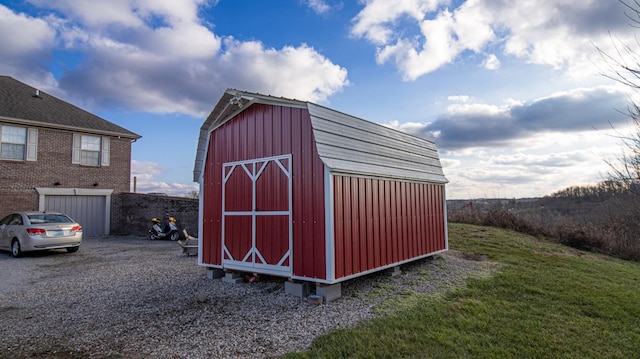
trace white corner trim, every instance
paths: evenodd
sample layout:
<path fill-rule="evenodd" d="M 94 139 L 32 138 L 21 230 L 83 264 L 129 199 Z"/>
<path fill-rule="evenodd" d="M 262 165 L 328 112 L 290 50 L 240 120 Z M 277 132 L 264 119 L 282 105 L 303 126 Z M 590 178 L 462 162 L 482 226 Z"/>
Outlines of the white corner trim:
<path fill-rule="evenodd" d="M 198 265 L 203 266 L 207 266 L 203 261 L 203 253 L 204 249 L 203 245 L 204 239 L 204 227 L 203 223 L 204 193 L 205 186 L 204 185 L 204 175 L 199 177 L 199 201 L 198 208 L 199 206 L 198 217 L 198 239 L 199 237 L 198 244 Z M 221 264 L 219 267 L 222 268 Z"/>
<path fill-rule="evenodd" d="M 324 168 L 324 187 L 325 196 L 324 200 L 325 206 L 325 251 L 326 261 L 325 265 L 326 273 L 325 273 L 327 281 L 335 281 L 335 243 L 334 212 L 335 208 L 334 197 L 334 187 L 333 182 L 334 178 L 329 168 L 325 163 Z"/>

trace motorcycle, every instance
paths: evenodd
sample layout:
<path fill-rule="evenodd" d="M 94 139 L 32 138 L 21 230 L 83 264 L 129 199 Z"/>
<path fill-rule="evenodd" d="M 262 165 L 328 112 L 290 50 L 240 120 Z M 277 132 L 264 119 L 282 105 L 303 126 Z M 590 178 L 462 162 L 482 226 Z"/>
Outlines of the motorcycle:
<path fill-rule="evenodd" d="M 157 218 L 151 218 L 152 227 L 149 231 L 149 240 L 162 239 L 169 239 L 173 241 L 180 239 L 180 234 L 178 230 L 175 218 L 167 215 L 166 220 L 164 224 Z"/>

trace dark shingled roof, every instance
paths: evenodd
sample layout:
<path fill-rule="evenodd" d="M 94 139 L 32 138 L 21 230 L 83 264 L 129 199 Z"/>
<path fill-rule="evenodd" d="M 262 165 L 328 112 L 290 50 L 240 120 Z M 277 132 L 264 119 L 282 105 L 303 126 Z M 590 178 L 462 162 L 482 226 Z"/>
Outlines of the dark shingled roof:
<path fill-rule="evenodd" d="M 118 136 L 126 138 L 137 139 L 142 137 L 134 133 L 104 119 L 79 108 L 69 103 L 40 91 L 36 96 L 36 89 L 9 76 L 0 76 L 0 120 L 8 120 L 15 123 L 38 126 L 74 130 L 106 135 Z"/>

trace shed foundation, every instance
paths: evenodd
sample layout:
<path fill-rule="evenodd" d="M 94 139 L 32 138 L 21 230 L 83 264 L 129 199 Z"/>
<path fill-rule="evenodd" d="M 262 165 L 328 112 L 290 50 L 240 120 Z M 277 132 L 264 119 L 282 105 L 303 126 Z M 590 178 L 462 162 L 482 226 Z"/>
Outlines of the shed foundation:
<path fill-rule="evenodd" d="M 223 278 L 222 277 L 222 282 L 235 284 L 243 282 L 243 277 L 241 273 L 233 272 L 226 272 Z"/>
<path fill-rule="evenodd" d="M 224 278 L 225 274 L 224 270 L 216 268 L 208 268 L 206 272 L 207 279 L 212 279 L 210 280 L 216 279 Z"/>
<path fill-rule="evenodd" d="M 324 298 L 325 303 L 332 301 L 341 297 L 341 283 L 338 283 L 329 285 L 323 284 L 316 284 L 316 294 Z"/>
<path fill-rule="evenodd" d="M 288 294 L 298 297 L 303 298 L 307 297 L 309 294 L 309 284 L 306 282 L 296 282 L 286 281 L 285 284 L 285 293 Z"/>
<path fill-rule="evenodd" d="M 400 266 L 396 266 L 389 268 L 384 271 L 385 275 L 392 277 L 395 277 L 402 274 L 402 272 L 400 268 Z"/>

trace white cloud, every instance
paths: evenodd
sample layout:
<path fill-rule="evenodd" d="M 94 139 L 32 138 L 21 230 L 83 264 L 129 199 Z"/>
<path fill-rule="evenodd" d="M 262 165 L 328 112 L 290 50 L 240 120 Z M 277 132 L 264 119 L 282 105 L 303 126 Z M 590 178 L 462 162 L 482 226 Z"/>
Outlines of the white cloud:
<path fill-rule="evenodd" d="M 378 48 L 376 60 L 381 64 L 393 59 L 402 74 L 405 80 L 414 80 L 427 73 L 434 71 L 443 66 L 452 62 L 462 51 L 469 50 L 479 52 L 489 41 L 493 40 L 494 35 L 489 25 L 482 22 L 482 16 L 469 10 L 466 2 L 460 9 L 452 13 L 447 10 L 440 11 L 434 19 L 425 19 L 418 22 L 422 36 L 420 40 L 401 38 L 392 44 L 385 44 Z"/>
<path fill-rule="evenodd" d="M 573 185 L 594 184 L 604 179 L 608 169 L 605 160 L 615 160 L 615 156 L 619 154 L 621 145 L 615 134 L 627 133 L 629 123 L 615 108 L 624 104 L 625 94 L 615 86 L 601 86 L 558 92 L 526 102 L 509 99 L 498 105 L 484 103 L 465 95 L 449 96 L 450 105 L 433 123 L 407 123 L 391 122 L 388 126 L 417 135 L 430 136 L 425 132 L 428 128 L 431 135 L 435 135 L 445 175 L 450 181 L 447 187 L 447 197 L 453 199 L 467 199 L 485 197 L 534 197 L 546 195 Z M 609 128 L 609 121 L 614 124 L 619 132 Z"/>
<path fill-rule="evenodd" d="M 447 8 L 439 9 L 439 5 L 446 5 L 449 1 L 398 1 L 372 0 L 367 3 L 365 8 L 356 16 L 351 33 L 357 37 L 364 37 L 378 47 L 376 58 L 380 64 L 393 59 L 405 80 L 414 80 L 451 62 L 464 50 L 480 51 L 485 44 L 493 40 L 495 36 L 489 23 L 486 22 L 487 11 L 473 1 L 468 1 L 452 13 Z M 420 30 L 421 37 L 416 38 L 397 37 L 395 25 L 402 17 L 412 19 Z M 430 17 L 434 12 L 436 16 Z"/>
<path fill-rule="evenodd" d="M 569 76 L 584 76 L 596 73 L 591 59 L 597 55 L 594 43 L 610 53 L 614 52 L 608 34 L 611 30 L 624 41 L 633 41 L 633 31 L 624 15 L 624 7 L 618 3 L 612 4 L 596 0 L 576 2 L 572 0 L 549 0 L 534 2 L 513 2 L 508 5 L 490 0 L 468 0 L 451 10 L 449 1 L 368 0 L 362 11 L 355 17 L 351 33 L 355 37 L 364 38 L 377 47 L 376 59 L 380 63 L 393 61 L 405 80 L 411 81 L 451 63 L 465 51 L 481 54 L 490 46 L 502 48 L 505 55 L 519 57 L 530 63 L 551 66 L 556 69 L 564 69 Z M 481 64 L 489 70 L 496 70 L 500 64 L 495 54 L 491 54 Z M 419 36 L 407 35 L 406 24 L 413 24 L 419 31 Z"/>
<path fill-rule="evenodd" d="M 265 49 L 261 42 L 239 42 L 230 38 L 225 42 L 227 50 L 220 58 L 221 73 L 234 78 L 235 82 L 245 89 L 252 91 L 316 102 L 323 102 L 332 94 L 338 91 L 348 83 L 346 69 L 337 65 L 318 53 L 311 47 L 304 44 L 298 47 L 287 46 L 279 50 L 271 48 Z"/>
<path fill-rule="evenodd" d="M 626 107 L 624 91 L 617 86 L 598 86 L 590 88 L 582 88 L 562 92 L 558 92 L 526 102 L 510 99 L 500 104 L 491 104 L 474 101 L 458 96 L 448 98 L 453 101 L 447 106 L 446 110 L 433 121 L 422 124 L 422 129 L 418 126 L 407 127 L 406 130 L 417 135 L 427 136 L 438 132 L 438 145 L 444 149 L 457 149 L 466 147 L 497 146 L 510 146 L 519 139 L 528 139 L 538 134 L 547 134 L 575 132 L 591 129 L 606 129 L 610 124 L 619 125 L 626 121 L 626 116 L 616 111 Z"/>
<path fill-rule="evenodd" d="M 538 132 L 510 140 L 510 146 L 494 147 L 481 144 L 455 150 L 439 149 L 440 156 L 445 175 L 450 181 L 447 186 L 447 196 L 451 199 L 469 199 L 485 197 L 540 197 L 573 185 L 594 184 L 602 180 L 608 168 L 603 159 L 612 158 L 617 152 L 616 140 L 611 135 L 611 131 L 598 131 L 592 129 L 584 131 Z M 410 133 L 421 133 L 421 128 L 426 124 L 416 123 L 400 123 L 395 121 L 386 125 Z M 469 115 L 474 110 L 489 112 L 498 112 L 503 107 L 482 105 L 466 107 Z M 483 136 L 483 130 L 473 130 L 471 136 L 474 141 L 483 142 L 478 138 Z M 465 96 L 457 96 L 453 99 L 470 102 Z M 511 132 L 508 127 L 505 132 Z"/>
<path fill-rule="evenodd" d="M 510 105 L 497 105 L 473 102 L 468 101 L 463 103 L 455 103 L 448 105 L 445 114 L 451 117 L 471 115 L 478 116 L 506 116 L 510 109 Z"/>
<path fill-rule="evenodd" d="M 442 158 L 441 161 L 442 166 L 445 168 L 451 169 L 456 168 L 460 166 L 462 162 L 461 161 L 457 159 L 447 158 Z"/>
<path fill-rule="evenodd" d="M 30 53 L 38 53 L 45 49 L 49 49 L 53 47 L 55 43 L 55 30 L 50 27 L 46 21 L 23 14 L 17 14 L 0 4 L 0 38 L 3 45 L 0 48 L 0 54 L 4 60 L 21 54 Z M 29 31 L 15 31 L 18 29 L 29 29 Z"/>
<path fill-rule="evenodd" d="M 488 70 L 496 70 L 500 67 L 501 63 L 500 61 L 495 54 L 489 54 L 485 59 L 482 64 L 483 67 Z"/>
<path fill-rule="evenodd" d="M 173 196 L 188 196 L 194 191 L 198 191 L 200 187 L 196 184 L 187 184 L 171 182 L 164 182 L 156 179 L 165 173 L 167 169 L 155 162 L 145 162 L 132 160 L 131 167 L 132 178 L 131 181 L 133 187 L 135 182 L 135 192 L 140 193 L 164 193 Z"/>
<path fill-rule="evenodd" d="M 579 147 L 588 142 L 594 146 L 606 139 L 615 138 L 611 125 L 623 131 L 627 131 L 628 117 L 615 110 L 626 108 L 624 92 L 617 86 L 597 86 L 590 88 L 583 88 L 558 92 L 526 102 L 508 99 L 499 104 L 484 103 L 465 95 L 453 95 L 446 98 L 450 102 L 443 112 L 430 121 L 401 123 L 395 120 L 386 125 L 421 137 L 434 139 L 442 154 L 449 156 L 471 156 L 476 159 L 487 157 L 483 152 L 503 150 L 517 153 L 523 148 L 540 151 L 546 156 L 554 148 L 564 152 L 571 148 Z M 597 142 L 589 137 L 592 132 L 598 136 Z"/>
<path fill-rule="evenodd" d="M 142 22 L 138 15 L 136 15 L 128 0 L 96 1 L 51 0 L 30 0 L 29 2 L 39 7 L 54 9 L 60 13 L 64 14 L 69 18 L 80 22 L 91 27 L 97 27 L 117 24 L 118 25 L 129 27 L 136 26 L 141 26 Z"/>
<path fill-rule="evenodd" d="M 19 77 L 44 90 L 49 90 L 58 84 L 49 72 L 39 67 L 42 62 L 49 60 L 51 56 L 50 52 L 56 45 L 56 30 L 50 26 L 44 19 L 35 18 L 22 13 L 16 13 L 0 4 L 0 51 L 0 73 Z"/>
<path fill-rule="evenodd" d="M 131 174 L 136 177 L 138 181 L 147 182 L 151 182 L 154 177 L 163 173 L 166 171 L 166 168 L 157 163 L 153 162 L 147 162 L 132 160 L 131 167 Z"/>
<path fill-rule="evenodd" d="M 426 124 L 424 123 L 410 122 L 406 122 L 400 123 L 400 122 L 396 120 L 391 122 L 387 124 L 382 124 L 385 126 L 402 131 L 404 132 L 413 134 L 414 133 L 418 133 L 422 130 L 423 130 Z M 438 136 L 433 136 L 436 137 Z"/>
<path fill-rule="evenodd" d="M 218 53 L 220 46 L 220 39 L 203 26 L 195 23 L 179 23 L 172 27 L 164 27 L 155 29 L 147 34 L 142 33 L 142 36 L 148 35 L 146 44 L 149 48 L 156 56 L 160 54 L 170 54 L 170 56 L 179 57 L 193 60 L 210 58 Z M 185 39 L 189 39 L 188 41 L 189 45 L 185 47 Z"/>
<path fill-rule="evenodd" d="M 307 0 L 307 6 L 312 9 L 312 10 L 318 14 L 322 14 L 328 12 L 331 8 L 332 7 L 325 2 L 326 1 L 320 0 Z"/>
<path fill-rule="evenodd" d="M 571 151 L 567 152 L 538 154 L 518 152 L 514 154 L 501 154 L 492 158 L 491 160 L 494 165 L 503 165 L 523 167 L 529 169 L 537 167 L 548 169 L 549 168 L 564 167 L 571 166 L 584 161 L 590 157 L 588 154 L 583 151 Z"/>
<path fill-rule="evenodd" d="M 204 0 L 184 0 L 179 2 L 171 0 L 113 0 L 103 1 L 49 0 L 29 0 L 29 2 L 41 8 L 53 9 L 62 14 L 71 21 L 78 22 L 91 29 L 124 28 L 159 27 L 157 26 L 175 25 L 181 23 L 198 22 L 197 14 L 199 7 L 206 5 L 210 1 Z"/>
<path fill-rule="evenodd" d="M 455 102 L 466 103 L 472 100 L 472 99 L 470 96 L 466 95 L 450 95 L 452 96 L 448 96 L 447 99 L 450 102 Z"/>
<path fill-rule="evenodd" d="M 387 44 L 393 40 L 394 33 L 392 25 L 400 18 L 405 16 L 415 20 L 413 21 L 421 21 L 424 17 L 424 13 L 436 10 L 440 2 L 437 0 L 401 0 L 394 1 L 380 0 L 366 0 L 365 6 L 353 20 L 354 24 L 351 30 L 352 36 L 359 37 L 364 37 L 371 42 L 377 45 L 383 45 Z"/>
<path fill-rule="evenodd" d="M 603 180 L 608 169 L 604 159 L 611 159 L 621 150 L 615 138 L 607 131 L 590 130 L 570 133 L 542 134 L 517 140 L 508 148 L 469 148 L 458 151 L 448 151 L 440 152 L 445 175 L 451 181 L 447 187 L 448 198 L 511 197 L 535 197 L 550 194 L 564 188 L 575 185 L 594 184 Z"/>
<path fill-rule="evenodd" d="M 447 191 L 449 198 L 504 197 L 507 193 L 514 194 L 518 197 L 536 197 L 552 193 L 563 188 L 578 184 L 593 184 L 601 181 L 607 165 L 590 155 L 591 150 L 560 152 L 547 155 L 542 154 L 532 155 L 523 153 L 530 149 L 525 147 L 519 152 L 514 153 L 491 150 L 492 154 L 488 159 L 479 161 L 464 157 L 449 157 L 443 154 L 443 165 L 445 174 L 450 181 Z M 450 162 L 457 165 L 449 166 Z"/>
<path fill-rule="evenodd" d="M 14 22 L 0 22 L 12 25 L 12 31 L 0 33 L 27 34 L 34 36 L 4 42 L 0 52 L 11 53 L 16 65 L 5 72 L 25 81 L 30 79 L 21 75 L 21 66 L 38 50 L 38 56 L 23 73 L 37 74 L 40 79 L 49 79 L 47 84 L 61 88 L 51 92 L 91 110 L 104 108 L 123 109 L 157 113 L 182 113 L 200 117 L 206 115 L 219 94 L 229 87 L 313 101 L 321 102 L 348 85 L 346 69 L 333 63 L 308 45 L 286 46 L 279 49 L 266 48 L 258 41 L 240 42 L 228 37 L 223 41 L 199 16 L 199 12 L 210 3 L 205 0 L 187 0 L 178 2 L 166 0 L 132 0 L 98 1 L 88 3 L 69 0 L 33 0 L 32 3 L 51 13 L 40 19 L 30 18 L 0 6 L 0 15 Z M 57 82 L 47 68 L 46 57 L 50 56 L 57 41 L 64 45 L 66 50 L 82 55 L 79 62 L 65 69 Z"/>

